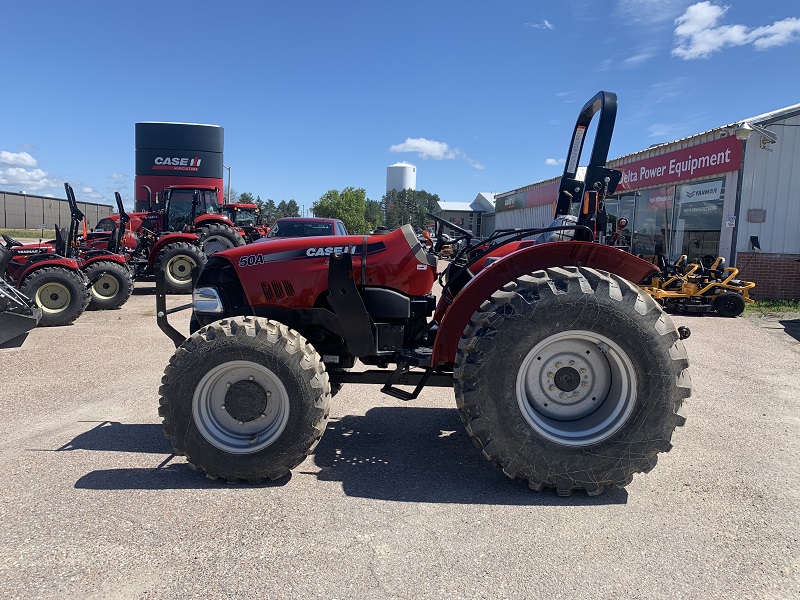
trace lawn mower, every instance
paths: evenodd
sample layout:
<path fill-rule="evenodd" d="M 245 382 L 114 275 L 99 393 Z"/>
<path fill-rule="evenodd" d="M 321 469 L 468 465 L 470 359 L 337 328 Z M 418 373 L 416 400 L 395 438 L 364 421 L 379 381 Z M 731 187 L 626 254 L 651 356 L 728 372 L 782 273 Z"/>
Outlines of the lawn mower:
<path fill-rule="evenodd" d="M 738 271 L 735 267 L 725 267 L 725 258 L 719 257 L 706 269 L 702 264 L 688 263 L 686 255 L 682 255 L 676 263 L 670 265 L 663 262 L 660 272 L 654 274 L 642 288 L 652 297 L 668 310 L 679 312 L 705 313 L 713 311 L 724 317 L 737 317 L 744 311 L 746 304 L 754 301 L 748 296 L 756 283 L 737 279 Z"/>
<path fill-rule="evenodd" d="M 414 401 L 426 386 L 453 386 L 460 417 L 473 443 L 508 477 L 523 481 L 532 489 L 554 488 L 563 496 L 579 490 L 598 495 L 607 486 L 626 486 L 636 473 L 651 471 L 659 453 L 670 450 L 673 430 L 684 423 L 683 404 L 692 391 L 683 339 L 689 331 L 677 329 L 661 307 L 635 284 L 657 271 L 655 266 L 618 249 L 596 242 L 591 214 L 581 209 L 613 192 L 622 174 L 605 166 L 617 107 L 615 94 L 601 91 L 582 108 L 573 134 L 559 192 L 556 217 L 574 213 L 575 221 L 547 228 L 497 231 L 484 241 L 473 241 L 472 233 L 437 216 L 433 253 L 427 251 L 409 224 L 383 235 L 290 238 L 223 251 L 211 256 L 196 278 L 191 305 L 167 310 L 162 279 L 157 277 L 156 321 L 177 347 L 161 381 L 159 413 L 177 454 L 211 478 L 254 483 L 285 476 L 311 454 L 325 432 L 332 397 L 345 385 L 378 384 L 381 392 L 403 401 Z M 463 246 L 440 274 L 436 255 L 443 249 L 446 229 Z M 587 127 L 600 114 L 589 165 L 578 170 Z M 171 313 L 193 307 L 188 339 L 168 322 Z M 536 243 L 535 235 L 556 234 L 566 239 Z M 437 275 L 443 285 L 438 300 L 432 293 Z M 366 369 L 352 369 L 359 360 Z"/>

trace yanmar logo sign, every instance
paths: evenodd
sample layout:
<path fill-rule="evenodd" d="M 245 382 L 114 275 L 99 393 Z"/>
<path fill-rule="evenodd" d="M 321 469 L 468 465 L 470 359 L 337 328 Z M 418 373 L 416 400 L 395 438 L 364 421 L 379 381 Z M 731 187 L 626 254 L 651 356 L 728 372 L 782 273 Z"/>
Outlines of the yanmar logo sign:
<path fill-rule="evenodd" d="M 712 188 L 704 189 L 688 191 L 685 194 L 687 198 L 691 198 L 709 195 L 713 195 L 718 196 L 720 191 L 716 187 Z"/>
<path fill-rule="evenodd" d="M 199 157 L 188 158 L 172 157 L 163 157 L 159 156 L 154 159 L 152 170 L 186 171 L 197 172 L 199 168 L 201 161 Z"/>

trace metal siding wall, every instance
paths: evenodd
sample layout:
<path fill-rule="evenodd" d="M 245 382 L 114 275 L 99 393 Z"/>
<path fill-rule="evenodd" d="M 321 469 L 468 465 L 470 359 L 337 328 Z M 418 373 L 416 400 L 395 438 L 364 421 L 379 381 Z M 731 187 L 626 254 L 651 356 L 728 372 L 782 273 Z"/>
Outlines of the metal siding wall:
<path fill-rule="evenodd" d="M 762 252 L 769 253 L 800 254 L 800 156 L 800 115 L 764 126 L 778 135 L 778 142 L 768 145 L 769 150 L 760 148 L 760 136 L 754 131 L 746 144 L 740 210 L 740 229 L 737 241 L 737 252 L 750 252 L 750 236 L 758 236 Z M 764 223 L 748 223 L 749 209 L 766 209 L 766 219 Z"/>
<path fill-rule="evenodd" d="M 522 209 L 503 211 L 495 214 L 495 229 L 546 227 L 552 223 L 553 219 L 554 210 L 552 205 L 542 205 L 544 206 L 530 207 Z"/>
<path fill-rule="evenodd" d="M 31 197 L 25 196 L 23 200 L 24 204 L 25 218 L 25 229 L 36 229 L 42 224 L 43 212 L 43 197 Z"/>
<path fill-rule="evenodd" d="M 56 223 L 60 223 L 60 202 L 56 199 L 48 197 L 44 204 L 44 219 L 42 222 L 49 228 L 53 228 Z"/>
<path fill-rule="evenodd" d="M 15 229 L 21 229 L 25 228 L 25 207 L 23 197 L 17 194 L 5 193 L 5 216 L 6 228 Z"/>

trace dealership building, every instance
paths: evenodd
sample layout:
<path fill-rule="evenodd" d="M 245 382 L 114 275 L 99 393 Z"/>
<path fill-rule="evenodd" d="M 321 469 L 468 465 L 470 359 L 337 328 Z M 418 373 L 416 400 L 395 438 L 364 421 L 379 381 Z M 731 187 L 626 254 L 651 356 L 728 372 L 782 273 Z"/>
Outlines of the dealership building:
<path fill-rule="evenodd" d="M 622 171 L 622 179 L 614 195 L 605 200 L 610 235 L 619 218 L 625 217 L 629 224 L 620 237 L 621 244 L 633 253 L 650 259 L 662 253 L 674 261 L 684 254 L 693 262 L 709 264 L 718 256 L 724 257 L 728 266 L 736 266 L 740 271 L 738 278 L 756 281 L 755 298 L 800 299 L 800 103 L 672 142 L 656 145 L 645 150 L 609 161 L 608 166 Z M 554 178 L 496 195 L 495 228 L 544 227 L 552 221 L 560 178 Z"/>

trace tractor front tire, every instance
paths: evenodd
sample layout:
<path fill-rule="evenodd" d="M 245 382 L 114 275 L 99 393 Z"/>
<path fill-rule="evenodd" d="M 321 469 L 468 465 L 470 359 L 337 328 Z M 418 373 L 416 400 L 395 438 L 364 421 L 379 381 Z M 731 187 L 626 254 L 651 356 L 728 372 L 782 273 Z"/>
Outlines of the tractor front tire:
<path fill-rule="evenodd" d="M 35 271 L 24 280 L 20 288 L 21 292 L 33 300 L 42 311 L 42 317 L 39 326 L 62 326 L 71 324 L 83 313 L 87 306 L 89 301 L 88 281 L 83 273 L 60 267 L 44 267 Z"/>
<path fill-rule="evenodd" d="M 160 389 L 160 414 L 163 418 L 165 433 L 173 442 L 176 452 L 185 456 L 192 467 L 203 470 L 210 479 L 222 478 L 232 483 L 243 481 L 253 483 L 280 478 L 305 460 L 314 449 L 324 433 L 329 415 L 330 387 L 324 364 L 315 349 L 298 333 L 282 324 L 259 317 L 236 317 L 215 322 L 197 331 L 177 349 L 165 371 Z"/>
<path fill-rule="evenodd" d="M 111 261 L 97 261 L 86 268 L 84 272 L 89 281 L 90 289 L 90 300 L 88 310 L 110 310 L 119 308 L 127 302 L 131 295 L 134 287 L 133 280 L 130 270 L 124 265 Z"/>
<path fill-rule="evenodd" d="M 207 257 L 218 251 L 224 250 L 245 245 L 246 243 L 243 237 L 234 229 L 228 225 L 216 223 L 211 223 L 198 229 L 197 233 L 201 247 Z"/>
<path fill-rule="evenodd" d="M 744 299 L 739 293 L 727 291 L 718 295 L 713 301 L 712 305 L 715 311 L 720 315 L 724 317 L 737 317 L 743 313 L 746 304 Z"/>
<path fill-rule="evenodd" d="M 170 294 L 187 294 L 192 292 L 192 272 L 195 267 L 201 267 L 207 262 L 207 257 L 198 246 L 185 242 L 177 242 L 166 247 L 160 251 L 156 259 L 156 272 L 163 271 L 164 275 L 165 291 Z"/>
<path fill-rule="evenodd" d="M 683 403 L 692 394 L 686 351 L 673 322 L 651 298 L 633 284 L 613 274 L 578 266 L 543 270 L 522 277 L 495 292 L 473 316 L 459 343 L 454 374 L 457 405 L 468 433 L 485 457 L 501 468 L 507 476 L 525 481 L 531 489 L 555 488 L 561 496 L 582 489 L 590 495 L 600 494 L 606 486 L 626 486 L 637 472 L 648 472 L 656 463 L 658 453 L 670 451 L 673 429 L 684 424 Z"/>

